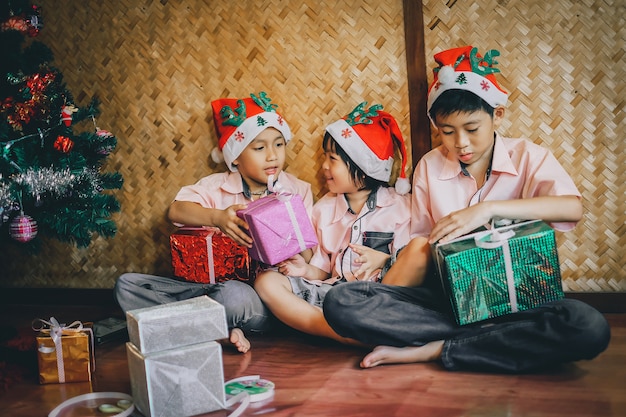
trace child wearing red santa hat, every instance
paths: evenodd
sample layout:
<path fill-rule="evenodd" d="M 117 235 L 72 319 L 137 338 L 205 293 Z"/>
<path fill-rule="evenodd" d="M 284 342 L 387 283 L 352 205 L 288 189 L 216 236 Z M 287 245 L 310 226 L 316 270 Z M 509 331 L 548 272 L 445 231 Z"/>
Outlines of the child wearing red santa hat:
<path fill-rule="evenodd" d="M 169 207 L 168 217 L 176 225 L 216 227 L 241 245 L 251 247 L 251 239 L 246 232 L 247 224 L 236 215 L 237 211 L 245 208 L 248 203 L 268 194 L 268 179 L 272 176 L 283 188 L 300 195 L 310 214 L 313 200 L 310 184 L 299 179 L 283 170 L 286 158 L 286 146 L 292 137 L 291 131 L 283 116 L 275 111 L 277 107 L 265 93 L 261 92 L 242 99 L 232 98 L 222 98 L 212 102 L 214 124 L 218 135 L 218 148 L 211 153 L 215 161 L 224 161 L 228 168 L 227 172 L 215 173 L 201 179 L 194 184 L 182 187 Z M 224 305 L 230 334 L 230 342 L 240 351 L 245 353 L 251 346 L 245 334 L 265 332 L 270 329 L 273 318 L 252 287 L 246 283 L 234 280 L 216 284 L 207 284 L 181 281 L 170 278 L 136 273 L 125 273 L 117 280 L 114 292 L 116 299 L 124 311 L 206 295 Z"/>
<path fill-rule="evenodd" d="M 355 342 L 337 335 L 326 323 L 321 309 L 325 294 L 329 289 L 351 281 L 377 282 L 382 278 L 397 250 L 409 242 L 410 199 L 407 193 L 411 187 L 405 175 L 406 165 L 405 143 L 396 120 L 379 105 L 368 107 L 364 101 L 350 113 L 327 127 L 323 141 L 325 158 L 321 168 L 329 190 L 313 207 L 312 223 L 317 232 L 319 244 L 309 262 L 298 255 L 278 265 L 278 271 L 264 271 L 257 276 L 254 285 L 261 298 L 276 317 L 284 323 L 300 331 L 350 344 Z M 394 187 L 389 187 L 396 150 L 401 154 L 401 167 Z"/>
<path fill-rule="evenodd" d="M 572 180 L 550 151 L 526 139 L 502 137 L 497 131 L 504 118 L 507 94 L 496 81 L 498 51 L 492 50 L 481 56 L 475 47 L 467 46 L 443 51 L 434 56 L 438 64 L 428 94 L 429 117 L 442 144 L 428 153 L 418 162 L 413 176 L 411 229 L 412 241 L 402 251 L 381 284 L 356 282 L 336 287 L 328 292 L 323 307 L 326 320 L 337 334 L 376 348 L 361 361 L 364 368 L 391 363 L 439 361 L 446 369 L 505 372 L 527 372 L 539 370 L 561 363 L 593 358 L 607 348 L 611 330 L 604 317 L 595 309 L 577 300 L 563 299 L 489 321 L 458 326 L 437 279 L 429 273 L 430 244 L 447 241 L 470 232 L 488 223 L 502 219 L 518 220 L 541 219 L 562 231 L 571 230 L 582 217 L 581 196 Z"/>

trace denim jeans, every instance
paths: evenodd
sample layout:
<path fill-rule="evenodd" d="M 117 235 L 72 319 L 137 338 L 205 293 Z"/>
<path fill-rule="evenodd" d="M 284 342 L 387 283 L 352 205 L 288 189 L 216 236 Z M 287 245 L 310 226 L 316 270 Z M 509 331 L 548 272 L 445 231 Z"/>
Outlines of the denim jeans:
<path fill-rule="evenodd" d="M 358 281 L 335 286 L 326 295 L 323 307 L 325 317 L 332 328 L 341 336 L 352 338 L 371 346 L 384 345 L 400 347 L 411 346 L 421 346 L 431 341 L 444 340 L 441 362 L 446 369 L 459 370 L 518 373 L 535 371 L 562 363 L 593 358 L 606 349 L 610 338 L 610 330 L 607 322 L 602 314 L 590 306 L 577 300 L 567 299 L 547 303 L 537 308 L 469 325 L 459 326 L 453 317 L 449 302 L 440 291 L 424 287 L 405 288 L 364 281 Z"/>
<path fill-rule="evenodd" d="M 179 281 L 173 278 L 135 273 L 125 273 L 119 277 L 115 284 L 114 295 L 116 300 L 124 312 L 129 310 L 174 302 L 204 295 L 208 296 L 224 306 L 228 329 L 239 328 L 243 330 L 245 334 L 266 332 L 270 330 L 275 319 L 252 287 L 245 283 L 233 280 L 215 284 L 207 284 Z"/>

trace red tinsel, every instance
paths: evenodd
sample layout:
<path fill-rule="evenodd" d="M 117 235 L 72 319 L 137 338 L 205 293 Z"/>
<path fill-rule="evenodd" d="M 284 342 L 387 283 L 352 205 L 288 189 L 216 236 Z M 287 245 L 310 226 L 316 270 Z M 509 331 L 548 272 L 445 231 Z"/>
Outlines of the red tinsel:
<path fill-rule="evenodd" d="M 7 121 L 15 131 L 19 131 L 34 118 L 41 114 L 45 114 L 46 110 L 45 105 L 46 101 L 45 90 L 56 78 L 56 74 L 52 72 L 47 72 L 43 73 L 38 73 L 31 76 L 26 79 L 25 86 L 21 89 L 21 93 L 26 92 L 32 97 L 24 101 L 16 101 L 14 97 L 9 97 L 4 100 L 0 106 L 1 110 L 6 112 Z"/>

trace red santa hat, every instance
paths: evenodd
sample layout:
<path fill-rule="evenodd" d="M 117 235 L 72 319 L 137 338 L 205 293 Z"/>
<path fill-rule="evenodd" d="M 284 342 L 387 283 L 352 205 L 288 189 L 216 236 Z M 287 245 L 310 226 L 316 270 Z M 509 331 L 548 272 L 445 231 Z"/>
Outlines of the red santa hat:
<path fill-rule="evenodd" d="M 402 134 L 395 119 L 388 113 L 382 111 L 383 106 L 378 104 L 366 109 L 367 102 L 362 102 L 350 113 L 343 118 L 329 125 L 326 130 L 359 168 L 368 176 L 380 181 L 389 182 L 394 160 L 394 144 L 401 152 L 401 169 L 395 187 L 398 193 L 405 194 L 410 191 L 410 185 L 405 173 L 407 160 L 405 144 Z"/>
<path fill-rule="evenodd" d="M 440 65 L 433 70 L 434 74 L 434 79 L 429 89 L 427 106 L 429 111 L 437 98 L 445 91 L 453 89 L 459 89 L 473 92 L 494 108 L 506 104 L 508 93 L 500 87 L 494 75 L 501 71 L 494 66 L 498 63 L 495 58 L 500 55 L 499 51 L 493 49 L 488 51 L 484 57 L 479 54 L 476 47 L 464 46 L 443 51 L 434 55 L 435 61 Z"/>
<path fill-rule="evenodd" d="M 215 127 L 218 137 L 218 148 L 214 148 L 211 153 L 212 158 L 216 163 L 225 162 L 229 169 L 234 172 L 238 170 L 232 163 L 242 152 L 262 131 L 269 127 L 277 129 L 283 136 L 287 143 L 293 136 L 288 125 L 281 115 L 276 112 L 277 105 L 273 104 L 265 92 L 261 92 L 257 95 L 251 93 L 250 98 L 239 99 L 235 98 L 222 98 L 212 102 L 213 116 Z"/>

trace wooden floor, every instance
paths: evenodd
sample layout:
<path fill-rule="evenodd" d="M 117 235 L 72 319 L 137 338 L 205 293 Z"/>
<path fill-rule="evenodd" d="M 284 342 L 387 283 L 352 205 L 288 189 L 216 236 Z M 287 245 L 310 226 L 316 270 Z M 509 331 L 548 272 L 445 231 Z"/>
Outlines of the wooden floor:
<path fill-rule="evenodd" d="M 276 383 L 275 398 L 253 405 L 244 412 L 243 416 L 375 416 L 464 417 L 563 417 L 626 416 L 626 314 L 606 314 L 612 327 L 612 340 L 608 350 L 594 360 L 567 365 L 558 370 L 541 374 L 514 376 L 447 372 L 435 363 L 386 366 L 365 370 L 357 368 L 364 351 L 296 334 L 254 338 L 253 349 L 245 356 L 225 347 L 223 355 L 225 379 L 248 375 L 259 375 Z M 117 341 L 95 347 L 97 368 L 92 383 L 80 383 L 39 385 L 36 377 L 19 383 L 0 395 L 0 415 L 12 417 L 32 417 L 47 416 L 52 409 L 66 399 L 85 393 L 111 391 L 131 393 L 124 341 Z M 29 326 L 33 317 L 48 318 L 52 316 L 67 322 L 75 320 L 92 321 L 110 316 L 114 311 L 101 307 L 56 308 L 48 307 L 0 308 L 4 321 Z M 205 415 L 226 417 L 230 411 L 224 410 Z"/>

